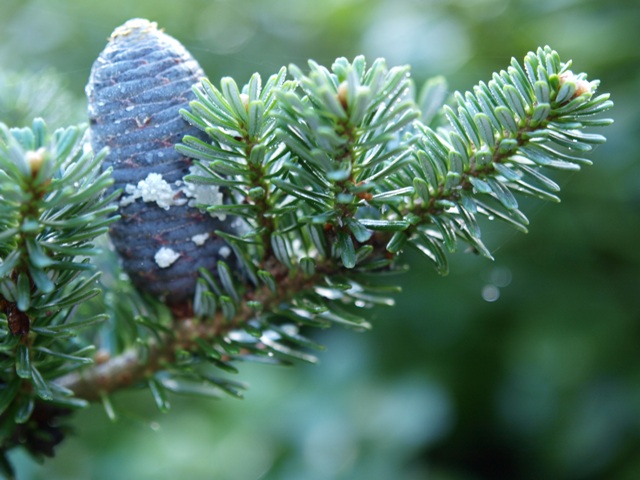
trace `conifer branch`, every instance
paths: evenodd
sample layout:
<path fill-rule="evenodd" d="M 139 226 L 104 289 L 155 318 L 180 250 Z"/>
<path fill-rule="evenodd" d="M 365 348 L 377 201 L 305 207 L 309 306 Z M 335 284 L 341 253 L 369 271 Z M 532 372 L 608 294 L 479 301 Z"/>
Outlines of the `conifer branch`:
<path fill-rule="evenodd" d="M 526 222 L 508 188 L 550 199 L 558 198 L 521 181 L 526 173 L 555 192 L 557 186 L 535 169 L 541 165 L 570 170 L 588 162 L 551 149 L 543 143 L 550 138 L 564 146 L 586 150 L 589 143 L 602 142 L 602 137 L 577 133 L 577 129 L 594 120 L 579 124 L 580 115 L 590 116 L 610 106 L 605 95 L 591 101 L 594 84 L 564 72 L 554 51 L 540 50 L 529 63 L 552 65 L 552 71 L 537 74 L 548 83 L 529 77 L 527 85 L 516 63 L 497 80 L 476 88 L 476 96 L 456 94 L 459 111 L 443 108 L 451 127 L 438 133 L 418 121 L 418 109 L 409 96 L 407 69 L 387 69 L 380 60 L 367 71 L 362 57 L 351 64 L 340 58 L 331 72 L 312 62 L 310 78 L 293 66 L 295 83 L 285 81 L 285 69 L 272 77 L 263 88 L 256 74 L 241 92 L 231 79 L 223 79 L 221 91 L 204 79 L 185 118 L 211 136 L 211 144 L 189 135 L 177 149 L 198 159 L 202 174 L 184 178 L 192 182 L 215 183 L 236 192 L 239 203 L 207 206 L 211 212 L 240 215 L 247 221 L 248 231 L 241 237 L 219 232 L 233 248 L 249 283 L 243 285 L 226 263 L 220 262 L 216 277 L 204 271 L 195 293 L 193 318 L 179 318 L 162 327 L 141 346 L 130 346 L 98 366 L 61 376 L 53 384 L 89 401 L 152 377 L 175 364 L 184 353 L 197 362 L 209 356 L 226 366 L 228 361 L 248 355 L 312 358 L 285 345 L 261 343 L 286 319 L 297 325 L 327 326 L 331 321 L 359 327 L 369 326 L 365 320 L 342 310 L 339 302 L 390 303 L 363 277 L 394 269 L 393 257 L 408 242 L 431 258 L 441 271 L 446 272 L 446 250 L 455 250 L 456 236 L 471 243 L 489 257 L 473 214 L 497 215 L 524 230 Z M 251 342 L 232 340 L 235 332 L 249 330 Z M 493 206 L 477 198 L 483 194 L 497 201 Z M 570 125 L 571 136 L 560 127 Z M 511 92 L 511 104 L 502 92 Z M 516 104 L 525 96 L 530 103 Z M 18 234 L 17 248 L 24 243 Z"/>
<path fill-rule="evenodd" d="M 178 183 L 224 191 L 224 203 L 211 196 L 197 202 L 198 218 L 210 220 L 205 214 L 240 219 L 217 223 L 218 230 L 204 232 L 229 250 L 208 268 L 200 268 L 192 299 L 166 309 L 159 301 L 137 294 L 128 280 L 114 270 L 100 291 L 91 261 L 100 254 L 94 243 L 116 219 L 117 199 L 121 210 L 139 199 L 111 191 L 111 171 L 99 168 L 106 151 L 94 155 L 85 145 L 82 129 L 70 128 L 49 135 L 39 119 L 31 129 L 0 128 L 0 366 L 0 426 L 11 431 L 28 420 L 40 402 L 79 408 L 129 387 L 147 385 L 161 411 L 169 409 L 168 392 L 216 396 L 223 392 L 241 397 L 242 384 L 222 374 L 236 371 L 235 360 L 258 360 L 267 362 L 316 361 L 308 350 L 322 348 L 304 336 L 304 328 L 340 324 L 359 330 L 369 329 L 365 308 L 378 304 L 391 305 L 395 287 L 381 287 L 376 280 L 385 274 L 403 271 L 397 257 L 409 245 L 424 254 L 442 274 L 447 272 L 447 254 L 464 242 L 491 259 L 491 251 L 482 242 L 478 216 L 502 220 L 525 232 L 529 221 L 519 209 L 517 194 L 558 202 L 558 185 L 545 175 L 547 170 L 576 170 L 591 162 L 581 156 L 605 138 L 583 130 L 612 123 L 597 116 L 612 106 L 607 94 L 595 95 L 598 83 L 572 71 L 547 46 L 526 57 L 465 94 L 455 93 L 456 109 L 444 104 L 442 81 L 429 81 L 418 98 L 407 67 L 388 68 L 382 59 L 368 67 L 363 57 L 336 60 L 330 69 L 310 61 L 308 74 L 295 66 L 281 69 L 263 84 L 257 73 L 242 87 L 225 77 L 218 88 L 205 78 L 193 88 L 195 99 L 179 113 L 197 131 L 184 137 L 175 150 L 191 159 L 194 167 Z M 184 207 L 183 190 L 168 200 Z M 161 176 L 157 186 L 172 188 Z M 163 258 L 161 269 L 170 266 L 172 259 Z"/>

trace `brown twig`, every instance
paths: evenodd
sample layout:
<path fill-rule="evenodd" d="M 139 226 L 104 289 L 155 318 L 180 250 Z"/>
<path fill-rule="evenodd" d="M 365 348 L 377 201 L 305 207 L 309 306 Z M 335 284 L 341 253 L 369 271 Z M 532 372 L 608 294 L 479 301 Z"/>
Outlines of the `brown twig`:
<path fill-rule="evenodd" d="M 171 333 L 149 341 L 143 349 L 132 347 L 116 356 L 82 370 L 68 374 L 56 380 L 55 384 L 72 391 L 76 397 L 91 401 L 97 401 L 104 395 L 135 385 L 175 362 L 177 353 L 181 351 L 199 351 L 198 341 L 211 341 L 237 329 L 256 316 L 256 311 L 247 306 L 250 301 L 259 302 L 267 312 L 273 309 L 280 303 L 289 301 L 300 292 L 311 289 L 327 275 L 333 275 L 344 269 L 340 264 L 327 261 L 320 265 L 314 275 L 306 276 L 298 269 L 290 271 L 280 264 L 273 263 L 271 271 L 275 278 L 277 287 L 275 293 L 264 287 L 247 292 L 235 317 L 230 321 L 219 312 L 213 318 L 202 321 L 192 318 L 178 319 L 174 320 Z"/>

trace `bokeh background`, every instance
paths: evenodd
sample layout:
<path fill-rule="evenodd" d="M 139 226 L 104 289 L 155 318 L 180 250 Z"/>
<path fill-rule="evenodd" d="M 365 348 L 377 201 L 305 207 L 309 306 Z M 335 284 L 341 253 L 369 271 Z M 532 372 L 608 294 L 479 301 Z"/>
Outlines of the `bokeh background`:
<path fill-rule="evenodd" d="M 411 273 L 391 280 L 403 284 L 396 307 L 371 311 L 374 331 L 364 334 L 337 329 L 313 334 L 328 347 L 317 365 L 288 368 L 243 364 L 239 377 L 251 386 L 244 400 L 202 401 L 172 397 L 173 409 L 168 415 L 158 413 L 148 392 L 129 392 L 114 397 L 122 413 L 118 423 L 110 422 L 99 405 L 77 414 L 73 423 L 75 434 L 59 448 L 57 457 L 40 466 L 18 450 L 13 453 L 20 479 L 192 479 L 247 480 L 257 479 L 314 480 L 636 479 L 640 478 L 640 157 L 637 146 L 640 136 L 640 4 L 623 0 L 172 0 L 0 0 L 0 121 L 15 125 L 34 115 L 44 115 L 53 125 L 83 120 L 83 90 L 91 65 L 113 29 L 131 17 L 151 18 L 186 45 L 214 81 L 227 74 L 243 84 L 255 70 L 266 76 L 292 62 L 303 66 L 309 57 L 329 66 L 336 56 L 385 57 L 390 65 L 410 63 L 417 82 L 442 73 L 453 90 L 465 90 L 539 46 L 549 44 L 575 67 L 602 81 L 601 90 L 612 92 L 614 126 L 598 130 L 610 139 L 591 155 L 596 164 L 581 173 L 556 177 L 563 189 L 561 205 L 526 205 L 533 226 L 526 236 L 495 224 L 484 224 L 486 244 L 494 251 L 495 263 L 464 253 L 453 255 L 450 276 L 440 278 L 424 260 L 406 255 Z M 29 81 L 56 95 L 36 101 L 24 95 Z"/>

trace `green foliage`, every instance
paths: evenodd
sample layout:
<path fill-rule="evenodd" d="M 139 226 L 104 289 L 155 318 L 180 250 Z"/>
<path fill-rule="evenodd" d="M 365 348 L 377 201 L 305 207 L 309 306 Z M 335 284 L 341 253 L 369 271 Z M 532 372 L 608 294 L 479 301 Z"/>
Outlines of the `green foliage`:
<path fill-rule="evenodd" d="M 72 127 L 49 134 L 43 121 L 35 120 L 32 128 L 10 129 L 0 123 L 0 181 L 2 185 L 0 197 L 0 303 L 3 309 L 0 324 L 0 380 L 4 386 L 0 402 L 1 428 L 11 436 L 10 423 L 23 424 L 28 421 L 37 402 L 44 401 L 70 407 L 83 406 L 86 402 L 52 381 L 60 376 L 92 363 L 95 346 L 77 341 L 78 332 L 106 319 L 104 314 L 78 318 L 75 313 L 78 306 L 100 293 L 96 280 L 100 273 L 91 273 L 94 268 L 89 259 L 98 252 L 93 243 L 96 238 L 105 234 L 116 207 L 111 205 L 113 195 L 104 197 L 104 191 L 112 182 L 109 171 L 100 172 L 100 164 L 104 154 L 95 155 L 85 149 L 82 129 Z"/>
<path fill-rule="evenodd" d="M 22 127 L 30 125 L 34 118 L 43 118 L 50 127 L 62 127 L 80 122 L 84 117 L 85 106 L 68 92 L 66 86 L 57 73 L 49 70 L 33 73 L 21 73 L 4 70 L 0 72 L 0 119 L 7 125 L 13 127 Z"/>
<path fill-rule="evenodd" d="M 477 216 L 502 220 L 525 232 L 529 221 L 519 209 L 516 193 L 558 202 L 558 185 L 544 174 L 545 170 L 576 170 L 590 162 L 574 154 L 590 151 L 591 145 L 604 142 L 603 136 L 583 132 L 585 127 L 610 124 L 610 120 L 593 117 L 611 106 L 607 95 L 594 96 L 598 82 L 587 82 L 584 74 L 574 75 L 548 46 L 526 56 L 523 67 L 513 59 L 511 66 L 465 94 L 456 93 L 457 110 L 443 104 L 445 87 L 441 78 L 427 82 L 417 102 L 407 68 L 388 69 L 381 59 L 368 68 L 362 56 L 351 62 L 339 58 L 329 70 L 311 61 L 309 74 L 291 65 L 293 82 L 286 82 L 284 69 L 272 77 L 262 91 L 257 74 L 241 89 L 229 77 L 222 80 L 220 90 L 206 80 L 195 89 L 198 99 L 183 116 L 211 136 L 210 146 L 190 136 L 177 149 L 199 160 L 203 175 L 189 178 L 193 182 L 217 184 L 237 192 L 239 201 L 234 205 L 213 206 L 209 209 L 242 216 L 249 226 L 241 239 L 224 234 L 240 258 L 252 288 L 264 291 L 257 315 L 258 335 L 286 317 L 298 324 L 325 326 L 334 321 L 358 328 L 368 325 L 363 318 L 344 311 L 343 304 L 389 303 L 372 283 L 376 273 L 397 270 L 393 257 L 409 245 L 430 258 L 440 273 L 447 273 L 447 252 L 455 251 L 460 240 L 491 259 L 490 250 L 483 244 Z M 218 270 L 221 287 L 208 275 L 196 294 L 196 312 L 205 317 L 220 307 L 229 323 L 243 305 L 227 266 Z M 308 286 L 284 302 L 282 284 L 293 279 Z M 433 122 L 442 110 L 446 124 L 433 128 L 420 121 Z M 279 263 L 274 268 L 271 256 Z"/>
<path fill-rule="evenodd" d="M 587 82 L 584 74 L 574 75 L 569 69 L 570 64 L 562 64 L 557 53 L 546 47 L 526 56 L 523 67 L 514 59 L 507 70 L 494 75 L 491 81 L 477 85 L 472 92 L 454 94 L 458 110 L 445 105 L 444 112 L 449 124 L 445 130 L 436 131 L 422 125 L 417 126 L 421 133 L 416 150 L 417 161 L 391 178 L 394 188 L 413 188 L 413 196 L 403 209 L 417 216 L 410 229 L 400 235 L 410 239 L 409 244 L 432 260 L 440 272 L 445 273 L 448 269 L 445 252 L 456 250 L 456 240 L 460 239 L 488 258 L 492 258 L 488 249 L 484 246 L 476 217 L 480 215 L 504 221 L 526 233 L 529 221 L 519 209 L 515 193 L 558 202 L 559 186 L 542 172 L 549 170 L 577 170 L 591 161 L 578 156 L 605 140 L 604 136 L 582 132 L 586 127 L 611 124 L 609 119 L 593 119 L 594 115 L 611 107 L 608 94 L 593 96 L 599 82 Z"/>
<path fill-rule="evenodd" d="M 215 272 L 201 271 L 189 318 L 174 318 L 153 299 L 141 299 L 119 275 L 106 282 L 98 313 L 86 302 L 100 293 L 90 259 L 98 254 L 94 242 L 114 219 L 109 171 L 99 172 L 104 153 L 94 154 L 85 148 L 81 129 L 71 128 L 48 135 L 42 121 L 36 120 L 31 129 L 0 129 L 0 290 L 4 319 L 2 323 L 0 413 L 12 447 L 12 428 L 29 420 L 39 401 L 80 407 L 87 400 L 101 400 L 111 418 L 117 414 L 108 394 L 130 386 L 146 386 L 161 412 L 170 409 L 170 393 L 217 397 L 224 393 L 240 398 L 245 385 L 229 378 L 238 360 L 255 360 L 268 363 L 315 362 L 310 350 L 323 348 L 302 334 L 307 326 L 325 328 L 337 323 L 358 330 L 367 330 L 366 307 L 392 304 L 396 287 L 381 287 L 380 277 L 404 271 L 397 257 L 407 246 L 423 253 L 442 274 L 448 271 L 447 255 L 463 242 L 490 259 L 492 254 L 482 241 L 478 217 L 501 220 L 525 232 L 529 221 L 520 210 L 516 194 L 557 201 L 558 185 L 547 176 L 547 170 L 576 170 L 590 161 L 580 156 L 605 139 L 583 129 L 611 123 L 596 116 L 612 106 L 607 94 L 595 96 L 598 82 L 587 82 L 585 74 L 574 74 L 548 46 L 532 54 L 464 94 L 454 93 L 457 109 L 445 104 L 446 83 L 434 78 L 417 95 L 408 67 L 388 68 L 381 59 L 368 66 L 363 57 L 336 60 L 330 69 L 309 61 L 309 73 L 293 65 L 274 74 L 264 84 L 257 73 L 241 88 L 230 78 L 222 78 L 219 89 L 206 79 L 193 88 L 197 98 L 181 115 L 208 135 L 208 143 L 188 135 L 176 149 L 193 158 L 199 170 L 185 178 L 194 184 L 216 185 L 228 190 L 236 201 L 222 205 L 198 205 L 212 213 L 236 216 L 246 225 L 242 234 L 214 233 L 227 241 L 240 266 L 220 261 Z M 76 372 L 92 362 L 90 354 L 97 348 L 107 356 L 105 363 Z M 91 335 L 77 336 L 84 327 L 92 327 Z"/>

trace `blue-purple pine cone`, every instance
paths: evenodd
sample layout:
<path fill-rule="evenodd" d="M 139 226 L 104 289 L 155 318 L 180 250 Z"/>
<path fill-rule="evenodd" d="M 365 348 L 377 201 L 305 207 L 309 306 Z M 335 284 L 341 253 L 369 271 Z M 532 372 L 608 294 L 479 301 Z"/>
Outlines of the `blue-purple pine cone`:
<path fill-rule="evenodd" d="M 206 139 L 204 133 L 187 123 L 178 113 L 194 98 L 192 87 L 205 75 L 198 63 L 178 41 L 158 29 L 156 24 L 143 19 L 134 19 L 115 29 L 106 47 L 93 65 L 86 91 L 88 96 L 91 142 L 94 151 L 110 148 L 102 168 L 113 167 L 114 189 L 124 189 L 118 200 L 121 219 L 111 227 L 110 236 L 122 259 L 124 268 L 138 289 L 152 294 L 172 306 L 184 304 L 192 298 L 200 266 L 215 271 L 218 260 L 227 260 L 233 251 L 221 238 L 214 235 L 215 230 L 234 232 L 237 220 L 229 217 L 216 217 L 195 207 L 196 204 L 223 202 L 224 192 L 214 187 L 189 184 L 182 179 L 187 174 L 197 172 L 190 159 L 177 152 L 174 147 L 187 134 Z"/>

